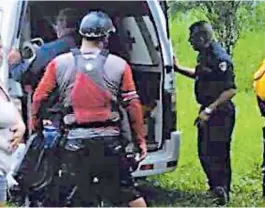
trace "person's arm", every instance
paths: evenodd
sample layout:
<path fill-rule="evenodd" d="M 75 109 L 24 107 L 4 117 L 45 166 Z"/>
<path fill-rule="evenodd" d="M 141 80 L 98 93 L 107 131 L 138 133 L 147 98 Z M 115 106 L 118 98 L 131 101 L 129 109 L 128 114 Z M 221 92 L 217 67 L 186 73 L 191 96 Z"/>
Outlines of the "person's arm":
<path fill-rule="evenodd" d="M 50 62 L 46 68 L 44 75 L 35 91 L 34 96 L 33 94 L 32 113 L 32 127 L 33 129 L 36 127 L 37 123 L 37 116 L 40 109 L 41 105 L 43 101 L 47 100 L 49 94 L 53 91 L 56 86 L 56 61 L 54 60 Z"/>
<path fill-rule="evenodd" d="M 236 89 L 234 88 L 230 88 L 221 93 L 219 97 L 212 103 L 201 112 L 195 120 L 194 124 L 198 125 L 203 125 L 205 121 L 208 121 L 212 113 L 222 104 L 228 101 L 234 97 L 236 93 Z"/>
<path fill-rule="evenodd" d="M 129 118 L 133 133 L 136 135 L 136 140 L 139 147 L 141 151 L 141 155 L 140 160 L 144 159 L 147 153 L 146 142 L 144 134 L 144 125 L 142 109 L 139 97 L 137 94 L 135 84 L 133 79 L 131 67 L 130 67 L 127 63 L 122 77 L 121 90 L 121 95 L 123 103 L 125 103 L 125 107 L 129 115 Z"/>
<path fill-rule="evenodd" d="M 26 127 L 22 118 L 18 110 L 18 109 L 15 108 L 16 112 L 16 121 L 17 121 L 15 125 L 11 128 L 11 131 L 14 132 L 13 137 L 12 136 L 10 143 L 11 141 L 11 147 L 14 149 L 16 149 L 19 144 L 23 141 L 23 137 L 26 129 Z"/>
<path fill-rule="evenodd" d="M 42 70 L 46 67 L 49 62 L 53 59 L 62 51 L 63 51 L 62 49 L 58 47 L 57 42 L 58 41 L 52 41 L 54 42 L 47 43 L 41 46 L 36 52 L 36 57 L 34 61 L 32 63 L 30 69 L 29 69 L 31 73 L 36 75 L 38 76 Z"/>
<path fill-rule="evenodd" d="M 190 78 L 195 79 L 196 75 L 195 74 L 195 70 L 194 68 L 190 68 L 178 65 L 174 65 L 174 70 L 175 72 L 179 72 L 181 74 Z"/>
<path fill-rule="evenodd" d="M 12 78 L 17 81 L 20 82 L 22 81 L 22 78 L 24 74 L 28 71 L 30 64 L 27 60 L 22 60 L 20 63 L 16 64 L 14 64 L 10 65 L 9 70 L 9 72 Z"/>
<path fill-rule="evenodd" d="M 195 69 L 194 68 L 190 68 L 182 66 L 179 65 L 177 60 L 176 59 L 175 57 L 174 60 L 174 71 L 177 72 L 178 72 L 183 75 L 187 77 L 195 79 L 196 75 L 195 73 Z"/>
<path fill-rule="evenodd" d="M 221 82 L 223 86 L 223 91 L 215 101 L 213 102 L 203 110 L 195 120 L 195 124 L 203 125 L 205 121 L 209 120 L 210 117 L 213 111 L 214 111 L 221 105 L 226 102 L 230 100 L 235 96 L 236 92 L 235 77 L 233 71 L 233 65 L 223 61 L 219 61 L 217 68 L 216 75 L 218 78 L 218 82 Z"/>
<path fill-rule="evenodd" d="M 233 70 L 233 65 L 224 61 L 219 61 L 218 64 L 217 68 L 218 70 L 216 73 L 219 78 L 217 79 L 222 82 L 223 88 L 224 90 L 215 101 L 208 106 L 208 108 L 209 108 L 213 111 L 219 107 L 217 106 L 219 106 L 226 102 L 230 100 L 235 96 L 236 92 L 235 76 Z"/>
<path fill-rule="evenodd" d="M 236 93 L 236 89 L 230 88 L 232 89 L 229 89 L 225 91 L 211 104 L 209 106 L 210 109 L 214 110 L 219 106 L 224 103 L 230 100 L 234 97 Z"/>
<path fill-rule="evenodd" d="M 23 60 L 18 50 L 14 49 L 9 53 L 9 57 L 8 57 L 10 68 L 10 73 L 13 78 L 17 81 L 22 81 L 23 77 L 23 75 L 27 73 L 28 72 L 34 76 L 38 77 L 40 73 L 51 60 L 57 56 L 57 55 L 66 50 L 67 45 L 59 45 L 57 41 L 47 43 L 43 45 L 38 49 L 34 52 L 36 52 L 36 57 L 31 63 L 26 60 Z M 36 79 L 35 77 L 31 77 L 34 81 Z M 26 79 L 30 79 L 30 77 L 29 77 Z"/>
<path fill-rule="evenodd" d="M 18 49 L 13 48 L 9 53 L 8 55 L 9 73 L 11 77 L 15 80 L 19 82 L 21 82 L 22 77 L 23 75 L 28 69 L 30 65 L 30 64 L 27 60 L 23 60 L 20 53 Z"/>
<path fill-rule="evenodd" d="M 211 104 L 208 106 L 214 110 L 219 106 L 224 103 L 230 100 L 235 96 L 236 92 L 235 76 L 233 70 L 233 65 L 228 63 L 224 61 L 220 61 L 218 65 L 218 69 L 219 69 L 218 73 L 222 82 L 223 82 L 224 88 L 224 90 L 216 100 Z"/>

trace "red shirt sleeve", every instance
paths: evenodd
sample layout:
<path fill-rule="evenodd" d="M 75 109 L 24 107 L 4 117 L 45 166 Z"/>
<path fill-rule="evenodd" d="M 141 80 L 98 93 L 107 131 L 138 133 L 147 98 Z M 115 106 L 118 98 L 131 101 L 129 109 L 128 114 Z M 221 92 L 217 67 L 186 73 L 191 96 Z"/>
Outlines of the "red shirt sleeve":
<path fill-rule="evenodd" d="M 56 85 L 56 64 L 55 60 L 52 60 L 47 66 L 43 77 L 37 87 L 33 96 L 32 111 L 32 116 L 35 117 L 36 117 L 40 108 L 42 102 L 46 100 L 47 100 L 49 93 L 52 92 Z"/>
<path fill-rule="evenodd" d="M 131 125 L 133 133 L 136 135 L 136 138 L 138 145 L 142 146 L 146 146 L 146 143 L 144 135 L 144 126 L 142 109 L 138 94 L 137 95 L 135 84 L 133 78 L 131 67 L 127 64 L 126 64 L 124 72 L 122 77 L 121 88 L 121 94 L 122 100 L 125 105 L 127 111 L 129 115 L 129 118 Z"/>

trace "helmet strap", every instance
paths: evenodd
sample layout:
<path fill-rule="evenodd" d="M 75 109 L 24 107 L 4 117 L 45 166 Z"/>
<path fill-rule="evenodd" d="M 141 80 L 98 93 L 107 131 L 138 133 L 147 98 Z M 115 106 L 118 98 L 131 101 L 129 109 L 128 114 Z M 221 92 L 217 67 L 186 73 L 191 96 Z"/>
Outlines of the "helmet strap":
<path fill-rule="evenodd" d="M 109 38 L 109 36 L 106 36 L 103 40 L 103 47 L 104 49 L 108 48 Z"/>

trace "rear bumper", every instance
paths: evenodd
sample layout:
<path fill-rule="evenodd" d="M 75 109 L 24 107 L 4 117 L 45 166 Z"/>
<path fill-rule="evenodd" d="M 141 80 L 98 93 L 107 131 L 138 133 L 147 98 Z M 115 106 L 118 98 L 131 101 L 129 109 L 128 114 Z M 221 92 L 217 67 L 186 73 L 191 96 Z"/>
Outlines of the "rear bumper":
<path fill-rule="evenodd" d="M 155 152 L 148 153 L 146 158 L 141 162 L 137 170 L 133 173 L 133 177 L 141 177 L 160 174 L 167 172 L 171 172 L 175 170 L 176 169 L 179 158 L 180 146 L 181 142 L 181 133 L 180 131 L 176 131 L 171 133 L 171 137 L 170 140 L 166 140 L 164 144 L 162 149 Z"/>

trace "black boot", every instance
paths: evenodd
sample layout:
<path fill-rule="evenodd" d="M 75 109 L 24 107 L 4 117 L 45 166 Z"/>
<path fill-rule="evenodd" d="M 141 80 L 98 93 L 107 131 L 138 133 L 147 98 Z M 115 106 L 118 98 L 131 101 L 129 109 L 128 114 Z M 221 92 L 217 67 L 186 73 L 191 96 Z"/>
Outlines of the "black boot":
<path fill-rule="evenodd" d="M 216 188 L 215 186 L 213 190 L 214 198 L 216 198 L 216 203 L 218 206 L 222 206 L 226 205 L 229 201 L 229 197 L 227 192 L 226 191 L 224 187 L 218 186 Z"/>

